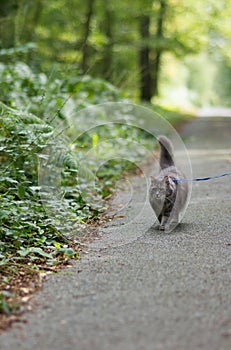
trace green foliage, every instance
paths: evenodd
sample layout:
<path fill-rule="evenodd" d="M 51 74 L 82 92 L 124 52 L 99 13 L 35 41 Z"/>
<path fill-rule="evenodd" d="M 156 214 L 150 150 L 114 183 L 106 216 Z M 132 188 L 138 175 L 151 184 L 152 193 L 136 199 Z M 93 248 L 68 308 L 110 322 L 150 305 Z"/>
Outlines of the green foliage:
<path fill-rule="evenodd" d="M 150 60 L 153 72 L 157 52 L 161 53 L 162 59 L 161 68 L 157 79 L 161 81 L 160 96 L 161 92 L 166 96 L 167 86 L 171 85 L 171 90 L 168 94 L 169 99 L 179 74 L 177 69 L 173 68 L 174 62 L 181 65 L 181 70 L 186 69 L 190 72 L 190 68 L 182 62 L 187 55 L 192 55 L 200 71 L 200 61 L 195 58 L 202 52 L 212 55 L 221 54 L 220 62 L 230 62 L 231 53 L 230 46 L 230 25 L 229 20 L 231 12 L 228 0 L 218 2 L 214 0 L 191 0 L 182 2 L 174 0 L 135 0 L 107 2 L 94 1 L 93 12 L 88 26 L 87 18 L 89 1 L 83 2 L 79 0 L 52 0 L 47 2 L 40 0 L 4 0 L 1 5 L 2 9 L 0 16 L 1 42 L 0 59 L 4 62 L 29 62 L 41 72 L 45 72 L 47 76 L 55 74 L 51 79 L 53 83 L 55 78 L 63 80 L 60 76 L 60 72 L 67 77 L 72 76 L 74 80 L 82 71 L 83 47 L 87 46 L 86 55 L 86 69 L 84 73 L 97 78 L 105 78 L 115 85 L 137 96 L 140 88 L 140 72 L 144 67 L 139 66 L 139 49 L 145 44 L 150 50 Z M 62 96 L 66 89 L 58 83 L 52 87 L 48 82 L 49 90 L 45 84 L 36 83 L 31 90 L 32 95 L 33 88 L 40 89 L 40 100 L 34 103 L 43 105 L 43 99 L 52 100 L 41 91 L 49 91 L 53 94 L 55 101 L 50 102 L 50 108 L 47 112 L 41 107 L 41 115 L 52 115 L 48 112 L 57 113 L 65 101 Z M 150 17 L 150 38 L 141 38 L 139 27 L 140 14 Z M 201 92 L 201 86 L 196 84 L 194 89 L 190 94 L 206 97 L 206 88 Z M 158 23 L 160 19 L 161 4 L 166 8 L 161 19 L 163 23 L 162 34 L 158 36 Z M 223 75 L 223 69 L 218 68 L 219 80 Z M 181 80 L 181 88 L 185 87 L 185 80 Z M 222 95 L 228 95 L 229 85 Z M 218 94 L 219 90 L 214 89 L 212 93 Z M 30 111 L 35 112 L 30 102 Z M 198 105 L 207 101 L 196 101 Z M 207 80 L 211 76 L 207 72 Z M 9 95 L 6 100 L 12 99 Z"/>
<path fill-rule="evenodd" d="M 60 81 L 49 82 L 45 74 L 41 73 L 37 74 L 33 73 L 29 66 L 21 62 L 17 62 L 14 64 L 0 64 L 0 78 L 3 83 L 1 85 L 1 101 L 11 107 L 27 112 L 31 112 L 41 116 L 52 115 L 60 108 L 65 98 L 60 90 Z"/>
<path fill-rule="evenodd" d="M 21 62 L 6 64 L 0 63 L 0 79 L 2 83 L 0 87 L 0 94 L 2 102 L 11 107 L 18 109 L 27 113 L 30 112 L 50 122 L 54 119 L 57 126 L 57 119 L 66 120 L 69 109 L 65 112 L 63 107 L 66 105 L 75 105 L 79 109 L 87 107 L 93 104 L 97 104 L 105 102 L 121 100 L 124 96 L 119 90 L 109 83 L 101 79 L 88 76 L 81 77 L 77 74 L 69 77 L 64 77 L 60 76 L 60 78 L 54 77 L 49 78 L 43 73 L 36 73 L 26 64 Z"/>
<path fill-rule="evenodd" d="M 10 297 L 11 296 L 9 292 L 5 291 L 4 291 L 0 293 L 0 314 L 3 313 L 10 315 L 8 314 L 10 314 L 12 310 L 12 306 L 6 301 L 6 297 Z"/>
<path fill-rule="evenodd" d="M 20 63 L 8 66 L 1 64 L 1 73 L 5 81 L 3 89 L 4 102 L 8 103 L 9 107 L 2 103 L 0 105 L 0 158 L 1 162 L 0 191 L 1 204 L 0 217 L 0 250 L 1 266 L 4 267 L 12 262 L 37 261 L 42 261 L 47 264 L 56 264 L 60 257 L 76 257 L 76 252 L 70 247 L 66 236 L 81 231 L 82 225 L 96 216 L 104 207 L 104 203 L 100 200 L 110 194 L 115 182 L 125 170 L 134 169 L 133 161 L 137 160 L 137 151 L 133 145 L 134 141 L 149 145 L 148 136 L 138 129 L 123 125 L 116 124 L 102 126 L 76 140 L 70 147 L 65 138 L 65 128 L 60 132 L 60 128 L 54 128 L 47 118 L 39 118 L 27 111 L 35 111 L 39 114 L 58 106 L 50 105 L 60 97 L 54 94 L 57 86 L 61 87 L 63 101 L 71 92 L 73 104 L 79 103 L 77 109 L 90 104 L 112 99 L 119 99 L 120 92 L 110 84 L 100 79 L 78 78 L 67 80 L 61 84 L 61 80 L 47 83 L 47 77 L 43 74 L 35 74 L 27 65 Z M 93 197 L 98 198 L 99 204 L 93 208 L 82 196 L 82 191 L 85 184 L 77 182 L 79 164 L 85 157 L 86 152 L 93 147 L 98 147 L 97 159 L 90 159 L 90 168 L 98 170 L 97 177 L 98 183 L 92 193 Z M 60 190 L 63 198 L 56 197 L 56 193 L 47 200 L 47 195 L 38 181 L 38 170 L 47 159 L 51 162 L 51 166 L 61 172 Z M 129 157 L 129 162 L 118 159 L 107 161 L 108 154 L 113 156 L 117 148 L 121 159 Z M 46 87 L 46 97 L 53 95 L 53 99 L 48 98 L 40 103 L 38 95 Z M 49 183 L 56 184 L 57 178 L 57 172 L 52 170 L 49 174 Z M 70 109 L 63 108 L 63 120 L 67 118 Z M 106 161 L 98 168 L 98 159 L 103 159 L 106 154 Z M 48 210 L 43 203 L 43 194 L 48 202 Z M 80 119 L 79 123 L 84 127 L 85 121 Z M 58 114 L 54 119 L 54 123 L 60 119 Z M 57 164 L 57 154 L 61 157 Z M 141 151 L 140 159 L 145 155 Z M 110 142 L 107 141 L 110 134 Z"/>
<path fill-rule="evenodd" d="M 216 92 L 215 97 L 216 95 L 215 105 L 220 105 L 230 107 L 231 105 L 230 97 L 231 93 L 231 61 L 225 60 L 221 58 L 216 63 L 217 69 L 215 78 L 213 82 L 213 92 L 214 90 Z"/>
<path fill-rule="evenodd" d="M 0 153 L 1 164 L 0 189 L 1 206 L 0 215 L 0 256 L 2 260 L 1 265 L 7 264 L 11 259 L 19 261 L 29 253 L 33 261 L 39 255 L 47 259 L 52 256 L 45 251 L 48 249 L 53 249 L 56 241 L 65 244 L 67 241 L 57 230 L 51 223 L 46 213 L 38 195 L 38 176 L 37 172 L 38 164 L 38 155 L 49 143 L 52 144 L 53 128 L 34 115 L 24 114 L 13 109 L 7 107 L 1 103 L 0 128 L 0 138 L 1 142 Z M 23 255 L 24 250 L 28 248 L 28 253 Z M 36 250 L 38 246 L 40 250 Z"/>
<path fill-rule="evenodd" d="M 125 99 L 125 94 L 123 93 L 113 85 L 102 79 L 98 78 L 93 78 L 87 75 L 81 76 L 76 75 L 76 77 L 70 77 L 64 81 L 63 85 L 64 85 L 68 94 L 72 96 L 72 99 L 77 107 L 77 109 L 85 108 L 91 105 L 99 104 L 101 103 L 113 101 L 113 102 L 120 101 L 120 102 Z"/>

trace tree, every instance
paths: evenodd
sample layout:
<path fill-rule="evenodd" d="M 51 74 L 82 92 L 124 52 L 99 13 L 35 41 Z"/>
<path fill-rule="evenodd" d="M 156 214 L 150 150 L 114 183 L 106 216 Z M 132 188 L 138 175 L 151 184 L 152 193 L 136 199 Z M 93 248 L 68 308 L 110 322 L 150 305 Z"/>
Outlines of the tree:
<path fill-rule="evenodd" d="M 157 14 L 157 25 L 156 34 L 154 39 L 157 43 L 156 48 L 154 54 L 154 59 L 151 65 L 152 67 L 152 95 L 156 97 L 159 93 L 159 78 L 160 74 L 161 58 L 163 51 L 164 37 L 164 24 L 166 12 L 167 3 L 166 0 L 159 0 L 159 10 Z"/>
<path fill-rule="evenodd" d="M 145 14 L 141 15 L 139 18 L 139 23 L 141 42 L 139 55 L 140 59 L 141 90 L 140 94 L 142 100 L 150 102 L 152 97 L 158 95 L 159 90 L 158 86 L 160 73 L 161 59 L 162 54 L 164 51 L 165 40 L 164 35 L 164 28 L 167 4 L 166 0 L 157 0 L 155 4 L 156 8 L 154 12 L 153 3 L 149 3 L 149 7 Z M 151 27 L 154 28 L 154 32 L 151 32 Z"/>
<path fill-rule="evenodd" d="M 105 44 L 103 48 L 102 59 L 102 76 L 106 79 L 110 79 L 112 71 L 113 51 L 113 39 L 114 41 L 113 34 L 113 28 L 114 14 L 112 8 L 111 2 L 105 2 L 104 5 L 103 22 L 101 26 L 102 27 L 102 31 L 105 37 Z"/>
<path fill-rule="evenodd" d="M 150 102 L 152 96 L 151 77 L 150 51 L 149 43 L 150 41 L 150 16 L 146 14 L 140 16 L 139 20 L 140 24 L 140 28 L 141 44 L 139 55 L 140 59 L 140 95 L 142 100 Z"/>
<path fill-rule="evenodd" d="M 36 56 L 31 55 L 29 59 L 33 65 L 45 72 L 55 71 L 58 75 L 67 72 L 77 72 L 105 78 L 117 86 L 127 89 L 135 96 L 139 94 L 142 100 L 151 101 L 151 98 L 160 95 L 163 80 L 167 82 L 171 80 L 168 70 L 169 60 L 173 62 L 182 62 L 187 55 L 196 55 L 203 50 L 212 55 L 219 51 L 221 57 L 225 57 L 228 67 L 231 60 L 229 19 L 231 12 L 228 0 L 217 1 L 213 0 L 189 0 L 185 1 L 175 0 L 120 0 L 108 2 L 89 0 L 84 1 L 78 0 L 1 0 L 0 19 L 1 38 L 0 43 L 2 48 L 17 47 L 18 44 L 25 44 L 32 41 L 37 44 Z"/>
<path fill-rule="evenodd" d="M 90 34 L 91 26 L 91 22 L 93 14 L 93 10 L 94 2 L 96 0 L 88 0 L 87 3 L 86 12 L 83 30 L 82 43 L 82 58 L 80 66 L 81 68 L 81 73 L 84 74 L 87 72 L 88 68 L 88 54 L 89 56 L 88 49 L 88 39 Z"/>
<path fill-rule="evenodd" d="M 17 0 L 1 0 L 0 15 L 0 34 L 1 40 L 0 45 L 4 48 L 14 47 L 15 35 L 15 27 L 14 22 L 18 7 L 18 3 Z"/>

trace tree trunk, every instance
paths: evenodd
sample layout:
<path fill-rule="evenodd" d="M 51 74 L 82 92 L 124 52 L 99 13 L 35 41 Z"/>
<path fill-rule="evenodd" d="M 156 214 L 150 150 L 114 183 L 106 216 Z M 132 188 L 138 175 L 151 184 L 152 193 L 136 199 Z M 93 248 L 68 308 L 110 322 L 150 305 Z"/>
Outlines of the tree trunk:
<path fill-rule="evenodd" d="M 150 55 L 149 41 L 150 39 L 150 16 L 148 15 L 142 15 L 140 18 L 140 34 L 142 42 L 141 45 L 139 56 L 140 60 L 140 90 L 141 100 L 145 101 L 150 102 L 152 96 L 151 89 L 151 76 Z"/>
<path fill-rule="evenodd" d="M 1 47 L 5 48 L 9 48 L 14 46 L 15 34 L 15 16 L 17 12 L 18 6 L 17 0 L 3 0 L 2 2 L 1 0 L 0 11 L 0 30 L 1 44 L 0 42 Z"/>
<path fill-rule="evenodd" d="M 87 72 L 88 68 L 88 56 L 89 58 L 88 51 L 88 38 L 89 40 L 91 22 L 93 14 L 94 6 L 94 1 L 96 0 L 88 0 L 87 2 L 87 6 L 85 20 L 83 33 L 82 46 L 82 60 L 80 65 L 81 67 L 82 74 L 84 74 Z"/>
<path fill-rule="evenodd" d="M 158 15 L 157 24 L 156 39 L 158 43 L 158 46 L 156 50 L 155 57 L 152 63 L 152 92 L 153 96 L 158 96 L 159 92 L 159 77 L 161 65 L 161 58 L 163 51 L 162 43 L 164 38 L 163 29 L 164 19 L 166 11 L 166 0 L 159 0 L 159 4 L 160 6 Z"/>
<path fill-rule="evenodd" d="M 33 7 L 29 6 L 27 6 L 26 1 L 19 3 L 18 13 L 17 14 L 17 18 L 15 22 L 16 33 L 15 34 L 15 44 L 24 44 L 26 43 L 35 41 L 36 37 L 36 27 L 37 27 L 41 17 L 43 6 L 43 0 L 33 0 Z"/>
<path fill-rule="evenodd" d="M 105 79 L 110 80 L 111 75 L 112 71 L 113 48 L 113 15 L 110 4 L 106 2 L 104 6 L 105 6 L 104 20 L 103 23 L 102 29 L 106 37 L 107 41 L 104 47 L 104 50 L 102 60 L 102 75 Z"/>

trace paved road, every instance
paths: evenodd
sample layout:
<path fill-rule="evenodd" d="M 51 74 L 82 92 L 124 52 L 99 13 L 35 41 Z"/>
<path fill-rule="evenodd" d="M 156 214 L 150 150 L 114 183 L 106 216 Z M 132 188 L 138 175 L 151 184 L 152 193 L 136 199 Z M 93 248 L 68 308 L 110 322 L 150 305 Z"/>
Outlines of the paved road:
<path fill-rule="evenodd" d="M 16 325 L 8 332 L 0 336 L 0 350 L 73 350 L 194 350 L 231 350 L 231 225 L 230 221 L 231 203 L 231 178 L 223 178 L 212 182 L 195 183 L 190 204 L 181 226 L 170 234 L 159 233 L 153 229 L 153 214 L 147 204 L 145 211 L 128 225 L 123 225 L 128 217 L 135 211 L 133 206 L 127 208 L 126 217 L 118 217 L 102 230 L 102 238 L 90 245 L 88 254 L 70 270 L 50 277 L 46 283 L 43 291 L 34 297 L 39 306 L 34 312 L 27 313 L 28 324 Z M 231 171 L 231 118 L 199 118 L 186 126 L 183 132 L 191 158 L 195 176 L 203 176 Z M 137 190 L 134 201 L 138 209 L 145 196 L 145 189 L 138 179 L 135 185 Z M 126 193 L 123 199 L 126 203 Z"/>

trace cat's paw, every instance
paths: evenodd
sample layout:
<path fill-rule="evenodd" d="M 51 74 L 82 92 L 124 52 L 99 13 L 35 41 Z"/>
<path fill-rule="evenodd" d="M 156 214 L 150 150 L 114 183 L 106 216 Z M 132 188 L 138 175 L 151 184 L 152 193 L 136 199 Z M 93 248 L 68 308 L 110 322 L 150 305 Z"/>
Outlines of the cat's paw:
<path fill-rule="evenodd" d="M 161 231 L 165 231 L 166 228 L 165 225 L 164 226 L 163 224 L 159 226 L 159 230 Z"/>
<path fill-rule="evenodd" d="M 170 233 L 171 232 L 173 228 L 172 229 L 171 225 L 165 225 L 165 230 L 164 228 L 165 233 Z"/>
<path fill-rule="evenodd" d="M 153 230 L 158 231 L 159 231 L 160 228 L 159 224 L 156 224 L 152 226 Z"/>
<path fill-rule="evenodd" d="M 172 232 L 178 224 L 177 222 L 173 222 L 169 224 L 166 224 L 165 227 L 165 232 L 168 233 Z"/>

